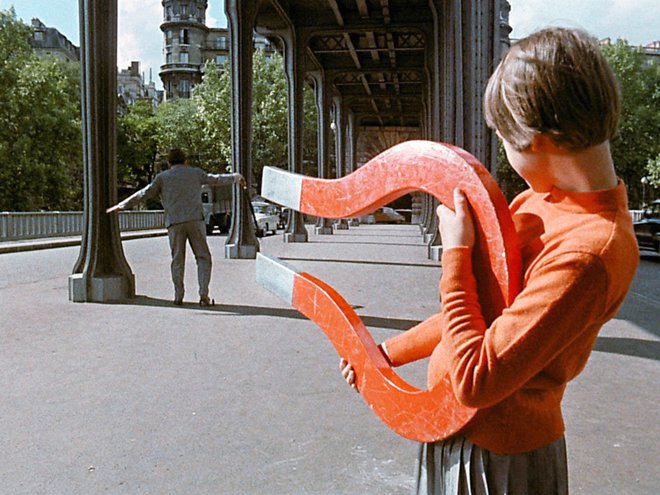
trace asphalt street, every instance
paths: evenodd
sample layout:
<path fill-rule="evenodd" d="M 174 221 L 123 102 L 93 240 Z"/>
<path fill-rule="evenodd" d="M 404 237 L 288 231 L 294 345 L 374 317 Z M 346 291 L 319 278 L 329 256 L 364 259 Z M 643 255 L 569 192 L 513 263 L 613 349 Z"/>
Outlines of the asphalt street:
<path fill-rule="evenodd" d="M 255 260 L 228 260 L 223 257 L 225 236 L 210 237 L 214 263 L 211 293 L 217 305 L 205 309 L 196 305 L 196 276 L 191 252 L 186 266 L 187 304 L 173 307 L 167 237 L 125 240 L 123 246 L 136 278 L 137 298 L 111 304 L 68 302 L 67 279 L 79 252 L 76 246 L 0 254 L 0 391 L 0 493 L 13 495 L 152 494 L 398 495 L 411 493 L 417 444 L 393 434 L 345 384 L 338 371 L 338 355 L 319 329 L 255 282 Z M 617 317 L 604 327 L 585 371 L 569 386 L 564 401 L 571 493 L 592 495 L 644 495 L 660 493 L 660 432 L 658 410 L 660 391 L 660 259 L 655 253 L 645 252 L 632 289 Z M 308 244 L 286 244 L 278 234 L 261 239 L 261 251 L 279 257 L 331 284 L 352 304 L 377 340 L 405 330 L 438 310 L 439 264 L 428 260 L 417 226 L 365 225 L 328 236 L 311 235 Z M 413 384 L 424 387 L 425 366 L 422 361 L 398 371 Z"/>

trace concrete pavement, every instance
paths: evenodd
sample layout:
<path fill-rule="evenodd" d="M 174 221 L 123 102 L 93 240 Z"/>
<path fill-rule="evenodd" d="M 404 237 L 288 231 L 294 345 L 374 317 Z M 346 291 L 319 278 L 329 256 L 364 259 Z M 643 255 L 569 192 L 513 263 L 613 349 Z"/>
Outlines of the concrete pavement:
<path fill-rule="evenodd" d="M 302 494 L 355 495 L 408 494 L 412 488 L 416 444 L 391 433 L 341 380 L 337 355 L 320 330 L 255 283 L 254 260 L 224 260 L 224 236 L 212 236 L 209 241 L 215 257 L 211 292 L 217 306 L 201 309 L 197 304 L 194 262 L 189 255 L 186 276 L 188 304 L 172 307 L 167 237 L 137 239 L 124 242 L 126 256 L 135 273 L 138 298 L 114 304 L 76 304 L 67 301 L 67 278 L 79 252 L 77 246 L 0 255 L 0 360 L 2 364 L 0 414 L 0 494 Z M 634 286 L 618 316 L 604 328 L 586 370 L 568 389 L 565 403 L 571 491 L 580 494 L 647 494 L 660 492 L 660 480 L 655 461 L 660 455 L 657 404 L 660 368 L 660 264 L 654 255 L 643 261 Z M 281 257 L 331 284 L 354 306 L 378 341 L 410 327 L 437 311 L 439 265 L 428 260 L 417 226 L 365 225 L 328 236 L 311 235 L 309 244 L 284 244 L 280 235 L 261 238 L 261 251 Z M 404 377 L 418 386 L 424 386 L 424 362 L 401 368 Z"/>

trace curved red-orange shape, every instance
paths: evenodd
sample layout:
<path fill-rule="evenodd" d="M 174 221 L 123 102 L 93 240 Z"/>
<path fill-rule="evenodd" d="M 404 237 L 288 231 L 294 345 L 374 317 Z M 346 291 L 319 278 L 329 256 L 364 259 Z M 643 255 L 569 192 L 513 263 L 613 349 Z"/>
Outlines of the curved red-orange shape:
<path fill-rule="evenodd" d="M 520 290 L 521 278 L 521 257 L 516 233 L 506 199 L 490 174 L 477 159 L 465 151 L 454 146 L 428 141 L 409 141 L 397 145 L 378 155 L 354 172 L 340 179 L 327 180 L 301 176 L 277 170 L 265 171 L 262 196 L 310 215 L 332 218 L 347 218 L 366 214 L 409 192 L 417 190 L 429 193 L 453 209 L 453 190 L 457 187 L 465 192 L 475 220 L 476 240 L 473 256 L 480 302 L 485 319 L 490 322 L 509 306 Z M 359 317 L 345 300 L 330 286 L 306 273 L 296 273 L 292 280 L 293 289 L 290 303 L 303 314 L 319 325 L 331 341 L 340 355 L 351 363 L 356 372 L 358 388 L 374 412 L 393 430 L 410 439 L 427 442 L 443 439 L 462 430 L 477 411 L 461 405 L 455 397 L 448 377 L 429 390 L 417 389 L 398 376 L 387 362 Z"/>

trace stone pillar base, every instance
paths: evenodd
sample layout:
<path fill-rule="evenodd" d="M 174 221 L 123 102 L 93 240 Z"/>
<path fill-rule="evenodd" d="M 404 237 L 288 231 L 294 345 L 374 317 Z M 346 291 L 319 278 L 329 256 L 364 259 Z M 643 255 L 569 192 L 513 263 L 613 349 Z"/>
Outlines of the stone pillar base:
<path fill-rule="evenodd" d="M 319 226 L 315 227 L 315 233 L 318 235 L 332 235 L 333 233 L 333 228 L 330 226 Z"/>
<path fill-rule="evenodd" d="M 116 301 L 129 298 L 134 297 L 135 293 L 135 283 L 133 274 L 123 276 L 117 275 L 113 275 L 102 277 L 95 277 L 91 279 L 91 283 L 89 289 L 86 285 L 83 274 L 77 273 L 69 276 L 68 282 L 69 292 L 69 300 L 73 302 L 105 302 Z"/>
<path fill-rule="evenodd" d="M 258 249 L 257 245 L 248 245 L 226 244 L 225 247 L 225 258 L 230 259 L 255 259 L 257 255 Z"/>
<path fill-rule="evenodd" d="M 308 242 L 308 238 L 307 233 L 289 233 L 285 232 L 283 235 L 283 242 L 288 243 L 299 243 Z"/>
<path fill-rule="evenodd" d="M 437 261 L 441 261 L 441 257 L 442 255 L 443 249 L 441 245 L 436 245 L 438 246 L 429 246 L 428 249 L 428 257 L 430 260 Z"/>

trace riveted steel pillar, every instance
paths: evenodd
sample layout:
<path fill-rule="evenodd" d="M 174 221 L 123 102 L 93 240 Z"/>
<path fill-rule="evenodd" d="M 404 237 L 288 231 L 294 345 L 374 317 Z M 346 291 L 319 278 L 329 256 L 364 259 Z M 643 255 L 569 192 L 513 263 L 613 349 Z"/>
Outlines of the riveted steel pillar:
<path fill-rule="evenodd" d="M 248 183 L 247 192 L 235 184 L 232 205 L 232 222 L 229 234 L 225 244 L 225 258 L 246 259 L 255 258 L 259 248 L 250 206 L 248 202 L 252 179 L 252 132 L 251 125 L 253 73 L 253 31 L 257 8 L 257 0 L 226 0 L 225 5 L 230 37 L 231 89 L 231 109 L 232 171 L 241 173 Z"/>
<path fill-rule="evenodd" d="M 69 280 L 69 300 L 76 302 L 104 302 L 133 297 L 135 293 L 134 276 L 123 254 L 117 214 L 107 215 L 105 209 L 117 201 L 116 186 L 116 157 L 117 11 L 117 0 L 80 0 L 81 80 L 84 180 L 84 223 L 80 254 Z"/>
<path fill-rule="evenodd" d="M 310 73 L 314 86 L 315 101 L 317 112 L 318 129 L 317 140 L 318 172 L 318 177 L 326 179 L 331 179 L 330 172 L 329 148 L 330 144 L 330 106 L 329 89 L 325 75 L 321 70 Z M 315 232 L 320 235 L 329 235 L 333 234 L 332 222 L 329 218 L 320 217 L 316 223 Z"/>
<path fill-rule="evenodd" d="M 347 119 L 347 162 L 346 173 L 349 174 L 355 171 L 357 166 L 356 160 L 357 158 L 356 154 L 357 142 L 357 133 L 356 118 L 353 111 L 349 109 Z M 360 224 L 358 218 L 353 218 L 348 221 L 350 226 L 359 226 Z"/>
<path fill-rule="evenodd" d="M 284 46 L 285 72 L 287 80 L 288 132 L 288 167 L 290 172 L 303 174 L 303 140 L 304 102 L 303 94 L 304 74 L 304 61 L 306 42 L 303 36 L 296 33 L 295 29 L 291 29 L 282 36 Z M 304 223 L 303 214 L 296 211 L 289 214 L 285 232 L 283 236 L 284 242 L 308 242 L 308 235 Z"/>
<path fill-rule="evenodd" d="M 334 96 L 333 100 L 335 116 L 335 144 L 336 166 L 336 178 L 340 178 L 344 176 L 346 172 L 346 129 L 347 125 L 346 121 L 346 117 L 344 113 L 345 109 L 342 100 L 341 96 Z M 349 227 L 346 219 L 339 219 L 335 224 L 335 228 L 338 230 L 347 230 Z"/>

